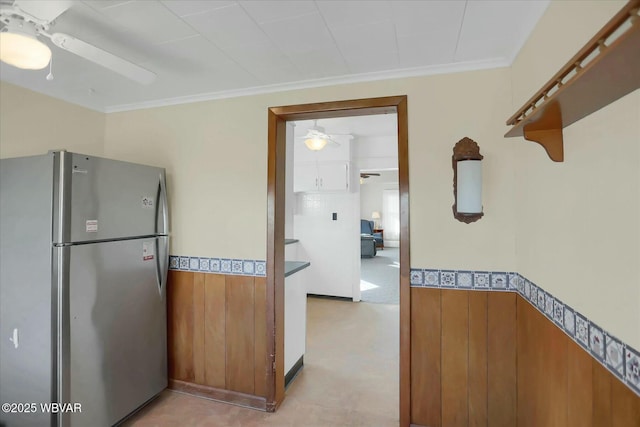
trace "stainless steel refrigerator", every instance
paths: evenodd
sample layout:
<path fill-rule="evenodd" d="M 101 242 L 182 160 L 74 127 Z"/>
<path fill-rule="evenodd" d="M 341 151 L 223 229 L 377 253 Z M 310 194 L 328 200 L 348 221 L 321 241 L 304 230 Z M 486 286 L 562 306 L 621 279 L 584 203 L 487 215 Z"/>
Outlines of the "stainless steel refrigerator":
<path fill-rule="evenodd" d="M 0 426 L 108 426 L 118 423 L 167 387 L 166 296 L 165 288 L 168 260 L 168 215 L 164 169 L 61 151 L 44 155 L 0 160 L 0 403 L 16 404 L 11 407 L 3 406 L 0 415 Z M 52 402 L 73 405 L 55 409 L 40 405 Z"/>

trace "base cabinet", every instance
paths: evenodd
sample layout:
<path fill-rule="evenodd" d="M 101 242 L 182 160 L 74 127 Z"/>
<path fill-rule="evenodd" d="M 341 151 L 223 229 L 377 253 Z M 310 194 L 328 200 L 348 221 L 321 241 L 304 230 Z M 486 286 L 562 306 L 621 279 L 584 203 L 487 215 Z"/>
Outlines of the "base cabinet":
<path fill-rule="evenodd" d="M 288 374 L 296 364 L 304 355 L 306 348 L 306 315 L 307 295 L 305 283 L 305 277 L 307 273 L 305 270 L 295 273 L 285 278 L 285 329 L 284 333 L 285 339 L 285 360 L 284 362 L 285 374 Z"/>

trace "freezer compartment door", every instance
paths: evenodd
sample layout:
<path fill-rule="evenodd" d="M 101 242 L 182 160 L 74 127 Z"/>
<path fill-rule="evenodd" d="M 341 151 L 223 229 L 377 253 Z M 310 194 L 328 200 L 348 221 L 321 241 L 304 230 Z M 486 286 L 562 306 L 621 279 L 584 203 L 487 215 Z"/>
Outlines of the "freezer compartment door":
<path fill-rule="evenodd" d="M 70 402 L 82 403 L 82 413 L 70 414 L 70 426 L 111 426 L 166 388 L 167 382 L 166 294 L 158 276 L 158 254 L 154 248 L 164 245 L 157 238 L 106 242 L 72 246 L 69 255 L 69 338 L 70 367 L 66 377 L 70 385 Z"/>
<path fill-rule="evenodd" d="M 167 235 L 168 224 L 167 203 L 164 169 L 72 153 L 60 152 L 61 174 L 59 192 L 62 196 L 56 198 L 60 208 L 54 212 L 57 216 L 54 222 L 56 226 L 55 243 L 83 242 L 152 235 Z"/>

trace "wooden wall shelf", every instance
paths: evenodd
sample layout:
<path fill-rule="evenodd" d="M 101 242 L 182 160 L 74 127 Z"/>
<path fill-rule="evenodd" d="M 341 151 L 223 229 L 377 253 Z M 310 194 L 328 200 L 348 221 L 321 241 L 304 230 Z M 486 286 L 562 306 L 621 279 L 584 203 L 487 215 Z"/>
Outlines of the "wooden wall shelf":
<path fill-rule="evenodd" d="M 640 87 L 640 19 L 638 15 L 640 7 L 640 0 L 630 0 L 580 51 L 507 121 L 507 125 L 513 126 L 504 137 L 514 137 L 523 136 L 528 140 L 541 144 L 553 161 L 562 162 L 564 158 L 562 129 L 630 93 Z"/>

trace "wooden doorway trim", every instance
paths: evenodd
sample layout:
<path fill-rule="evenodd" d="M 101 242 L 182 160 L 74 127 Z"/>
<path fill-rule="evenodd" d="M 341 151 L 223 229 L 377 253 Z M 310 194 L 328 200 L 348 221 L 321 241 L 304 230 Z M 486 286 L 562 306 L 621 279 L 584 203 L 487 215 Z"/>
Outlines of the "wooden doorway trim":
<path fill-rule="evenodd" d="M 400 401 L 399 415 L 401 427 L 408 427 L 410 423 L 410 353 L 410 309 L 410 263 L 409 208 L 408 133 L 407 96 L 386 97 L 275 107 L 268 108 L 268 185 L 267 202 L 268 206 L 266 278 L 267 284 L 267 378 L 267 411 L 275 411 L 284 399 L 284 234 L 285 211 L 286 121 L 356 116 L 389 113 L 397 113 L 398 166 L 400 206 Z"/>

